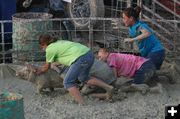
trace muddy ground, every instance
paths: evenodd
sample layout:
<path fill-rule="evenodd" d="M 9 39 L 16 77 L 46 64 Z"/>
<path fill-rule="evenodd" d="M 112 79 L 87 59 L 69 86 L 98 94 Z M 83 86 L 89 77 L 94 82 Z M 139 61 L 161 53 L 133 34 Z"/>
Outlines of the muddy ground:
<path fill-rule="evenodd" d="M 135 92 L 119 94 L 114 94 L 115 98 L 116 97 L 114 102 L 110 102 L 101 100 L 94 99 L 86 96 L 85 98 L 87 102 L 87 106 L 80 106 L 74 102 L 71 96 L 66 92 L 62 89 L 55 90 L 55 92 L 44 95 L 40 95 L 35 93 L 35 86 L 31 83 L 27 81 L 21 80 L 13 76 L 0 77 L 0 91 L 8 91 L 22 94 L 24 98 L 24 104 L 25 118 L 28 119 L 164 119 L 165 115 L 165 105 L 176 105 L 180 103 L 180 92 L 179 94 L 180 87 L 180 83 L 179 78 L 175 84 L 170 84 L 166 77 L 161 77 L 158 81 L 162 86 L 162 93 L 148 93 L 144 95 L 139 92 Z M 125 79 L 119 79 L 121 83 L 125 81 Z"/>

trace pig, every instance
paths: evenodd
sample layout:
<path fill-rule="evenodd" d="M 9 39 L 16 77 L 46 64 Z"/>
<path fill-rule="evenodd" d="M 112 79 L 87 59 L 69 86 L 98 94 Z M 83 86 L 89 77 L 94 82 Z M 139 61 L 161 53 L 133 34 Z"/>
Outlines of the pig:
<path fill-rule="evenodd" d="M 95 60 L 91 68 L 90 72 L 90 76 L 95 77 L 103 81 L 108 84 L 113 84 L 111 83 L 115 82 L 116 78 L 114 73 L 111 67 L 107 66 L 109 65 L 103 61 L 101 61 L 95 58 Z"/>
<path fill-rule="evenodd" d="M 37 92 L 40 93 L 44 90 L 42 89 L 48 88 L 52 91 L 55 87 L 63 87 L 63 80 L 68 70 L 68 67 L 60 65 L 60 67 L 58 67 L 56 66 L 60 64 L 55 63 L 51 63 L 55 65 L 53 67 L 51 64 L 51 69 L 48 69 L 48 72 L 46 72 L 42 74 L 38 75 L 35 72 L 34 74 L 35 67 L 31 66 L 32 65 L 27 65 L 20 69 L 21 70 L 16 71 L 16 76 L 20 77 L 21 78 L 29 81 L 35 84 L 36 84 L 37 88 Z M 93 66 L 91 68 L 90 72 L 90 76 L 91 76 L 103 81 L 108 84 L 112 84 L 116 79 L 114 74 L 111 68 L 105 62 L 95 59 Z M 83 88 L 83 89 L 82 93 L 86 93 L 90 91 L 90 89 L 88 88 Z"/>
<path fill-rule="evenodd" d="M 52 90 L 53 92 L 54 88 L 63 88 L 63 78 L 59 76 L 59 74 L 55 71 L 52 69 L 48 69 L 48 71 L 39 75 L 38 76 L 35 72 L 35 67 L 31 65 L 25 65 L 24 67 L 16 71 L 16 76 L 20 77 L 20 78 L 31 82 L 36 85 L 37 91 L 38 94 L 46 92 L 44 90 L 48 88 L 51 92 Z"/>

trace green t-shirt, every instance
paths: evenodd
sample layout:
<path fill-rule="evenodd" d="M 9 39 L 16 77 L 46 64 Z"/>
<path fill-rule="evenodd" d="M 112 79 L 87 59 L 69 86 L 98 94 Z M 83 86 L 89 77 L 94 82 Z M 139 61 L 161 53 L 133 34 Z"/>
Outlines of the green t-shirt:
<path fill-rule="evenodd" d="M 63 40 L 59 40 L 55 42 L 50 44 L 46 49 L 46 62 L 50 63 L 55 62 L 59 62 L 61 64 L 68 66 L 70 66 L 76 59 L 85 54 L 91 49 L 86 46 L 82 45 L 82 44 L 69 41 Z"/>

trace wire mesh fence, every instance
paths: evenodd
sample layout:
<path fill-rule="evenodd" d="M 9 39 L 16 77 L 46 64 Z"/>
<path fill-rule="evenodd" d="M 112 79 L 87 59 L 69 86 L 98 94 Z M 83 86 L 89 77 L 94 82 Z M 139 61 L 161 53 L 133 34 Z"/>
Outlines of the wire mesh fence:
<path fill-rule="evenodd" d="M 1 21 L 1 40 L 0 49 L 1 47 L 0 55 L 0 59 L 1 63 L 6 63 L 10 62 L 17 63 L 29 62 L 44 61 L 45 53 L 40 50 L 38 42 L 38 39 L 41 34 L 48 33 L 57 38 L 66 40 L 70 40 L 75 42 L 79 42 L 88 46 L 92 48 L 94 52 L 97 52 L 100 47 L 107 47 L 111 49 L 111 50 L 115 52 L 138 53 L 138 50 L 135 44 L 130 44 L 124 43 L 124 38 L 128 38 L 128 28 L 123 25 L 122 19 L 112 18 L 88 18 L 84 19 L 89 21 L 88 27 L 83 29 L 78 29 L 72 24 L 71 20 L 84 20 L 82 19 L 61 18 L 63 19 L 50 19 L 46 20 L 42 19 L 28 19 L 28 21 L 19 23 L 24 25 L 17 27 L 17 22 L 15 28 L 13 28 L 13 32 L 5 32 L 3 29 L 4 25 L 13 21 Z M 180 44 L 178 40 L 179 34 L 178 27 L 170 30 L 170 35 L 160 29 L 156 28 L 156 25 L 147 21 L 145 21 L 153 28 L 155 33 L 159 36 L 159 38 L 163 43 L 167 51 L 174 52 L 178 53 Z M 155 21 L 160 24 L 167 21 L 160 21 Z M 24 24 L 28 24 L 28 28 L 25 28 Z M 175 23 L 178 21 L 168 21 L 169 22 Z M 9 35 L 10 41 L 6 35 Z"/>
<path fill-rule="evenodd" d="M 0 37 L 0 63 L 18 63 L 28 61 L 28 62 L 43 61 L 45 60 L 45 53 L 39 49 L 38 39 L 41 34 L 48 33 L 57 38 L 66 40 L 70 40 L 75 42 L 79 42 L 88 46 L 92 48 L 95 53 L 101 47 L 106 47 L 110 48 L 113 52 L 120 52 L 133 53 L 135 54 L 139 52 L 137 46 L 134 44 L 130 44 L 124 43 L 124 38 L 129 38 L 128 32 L 128 28 L 124 26 L 122 19 L 122 11 L 126 8 L 131 6 L 134 7 L 137 5 L 142 8 L 142 12 L 140 16 L 140 19 L 146 22 L 154 31 L 154 32 L 163 43 L 166 49 L 166 51 L 174 56 L 179 54 L 180 48 L 180 42 L 178 41 L 180 28 L 180 20 L 179 10 L 177 6 L 179 6 L 179 2 L 176 0 L 172 1 L 171 5 L 167 6 L 167 1 L 157 0 L 116 0 L 96 2 L 101 6 L 95 6 L 94 11 L 96 9 L 97 15 L 100 15 L 100 17 L 92 17 L 91 15 L 92 9 L 84 10 L 86 5 L 85 3 L 81 5 L 85 5 L 82 10 L 75 4 L 79 4 L 79 1 L 74 0 L 74 5 L 69 5 L 72 11 L 71 18 L 51 18 L 45 19 L 41 17 L 34 17 L 30 16 L 26 17 L 29 13 L 21 13 L 20 19 L 11 21 L 0 21 Z M 7 31 L 7 27 L 11 28 L 11 24 L 13 26 L 13 30 Z M 84 18 L 82 14 L 86 16 L 87 13 L 89 18 Z M 106 11 L 102 12 L 103 8 Z M 74 17 L 73 14 L 76 14 Z M 102 5 L 104 2 L 104 6 Z"/>

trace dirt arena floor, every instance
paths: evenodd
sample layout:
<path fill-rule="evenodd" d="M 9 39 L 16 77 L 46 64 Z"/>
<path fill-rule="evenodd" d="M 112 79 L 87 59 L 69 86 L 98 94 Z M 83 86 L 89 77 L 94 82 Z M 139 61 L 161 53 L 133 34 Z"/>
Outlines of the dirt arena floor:
<path fill-rule="evenodd" d="M 80 106 L 74 102 L 72 97 L 63 89 L 58 89 L 51 93 L 45 95 L 35 94 L 35 86 L 31 83 L 27 81 L 19 79 L 13 75 L 11 75 L 12 71 L 6 70 L 8 71 L 4 74 L 1 73 L 0 82 L 0 91 L 8 91 L 22 94 L 24 98 L 24 104 L 25 118 L 28 119 L 164 119 L 165 115 L 165 105 L 175 105 L 180 104 L 180 92 L 179 94 L 180 88 L 180 77 L 177 77 L 176 83 L 170 84 L 166 77 L 160 77 L 158 81 L 162 86 L 162 90 L 158 93 L 153 93 L 147 92 L 145 95 L 140 92 L 118 93 L 114 94 L 114 101 L 111 102 L 102 100 L 95 99 L 87 96 L 84 97 L 87 103 L 88 104 L 84 106 Z M 125 79 L 117 79 L 122 83 Z M 5 70 L 2 67 L 1 70 Z"/>

